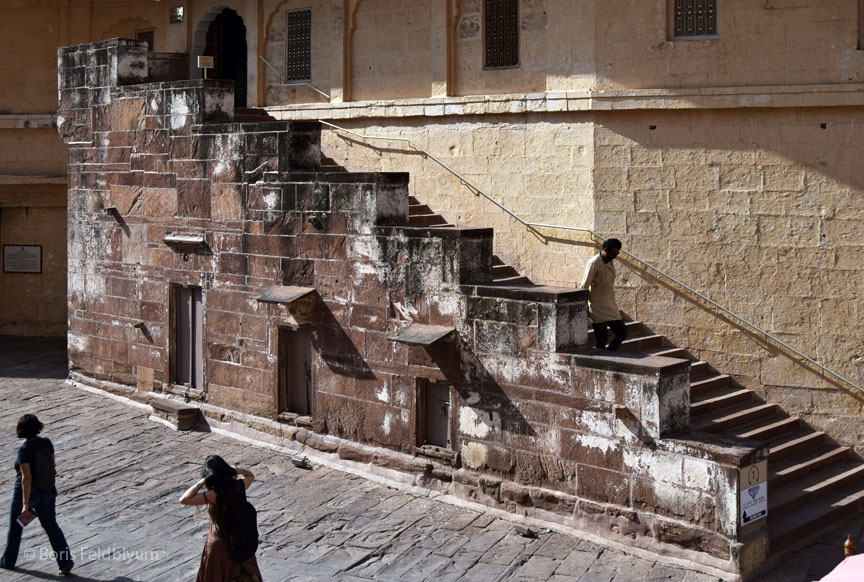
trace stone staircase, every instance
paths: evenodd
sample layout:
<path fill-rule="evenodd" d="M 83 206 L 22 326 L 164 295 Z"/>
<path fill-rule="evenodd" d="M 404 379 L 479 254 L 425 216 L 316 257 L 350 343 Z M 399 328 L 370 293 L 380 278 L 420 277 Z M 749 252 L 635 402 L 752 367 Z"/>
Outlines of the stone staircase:
<path fill-rule="evenodd" d="M 762 442 L 769 446 L 769 507 L 769 537 L 773 555 L 797 542 L 864 510 L 864 463 L 855 459 L 850 448 L 838 445 L 823 432 L 814 430 L 801 419 L 787 414 L 778 405 L 762 401 L 755 392 L 737 385 L 730 376 L 714 370 L 708 363 L 693 357 L 686 349 L 674 346 L 666 337 L 654 333 L 640 321 L 628 321 L 627 326 L 629 335 L 621 347 L 622 352 L 656 355 L 691 360 L 691 429 L 695 434 L 701 432 Z M 409 207 L 409 224 L 420 226 L 453 227 L 445 219 L 412 196 Z M 493 260 L 493 282 L 511 285 L 532 285 L 531 281 L 495 256 Z M 593 330 L 589 330 L 588 346 L 593 345 Z"/>
<path fill-rule="evenodd" d="M 628 332 L 632 334 L 622 345 L 621 351 L 666 356 L 691 360 L 691 430 L 758 441 L 768 445 L 769 536 L 772 547 L 781 549 L 826 527 L 835 525 L 843 517 L 859 513 L 864 507 L 864 464 L 855 459 L 850 448 L 836 444 L 823 432 L 814 430 L 801 419 L 787 414 L 779 405 L 762 401 L 754 391 L 741 387 L 728 375 L 715 370 L 707 363 L 694 358 L 685 349 L 673 346 L 665 337 L 653 333 L 640 322 L 628 322 Z"/>

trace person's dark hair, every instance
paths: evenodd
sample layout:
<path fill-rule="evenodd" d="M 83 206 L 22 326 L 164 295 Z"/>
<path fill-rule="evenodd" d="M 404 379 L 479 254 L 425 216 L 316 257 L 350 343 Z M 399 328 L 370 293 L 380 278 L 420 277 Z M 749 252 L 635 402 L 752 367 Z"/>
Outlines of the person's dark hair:
<path fill-rule="evenodd" d="M 229 506 L 242 500 L 243 483 L 235 479 L 237 471 L 218 455 L 209 455 L 206 459 L 202 469 L 202 473 L 207 489 L 216 492 L 216 498 L 214 502 L 208 504 L 208 512 L 221 537 L 226 540 L 230 537 L 231 528 Z"/>
<path fill-rule="evenodd" d="M 36 437 L 42 430 L 44 426 L 34 414 L 25 414 L 19 418 L 16 427 L 16 433 L 18 438 L 29 439 Z"/>
<path fill-rule="evenodd" d="M 622 248 L 622 244 L 620 240 L 616 238 L 610 238 L 605 240 L 602 246 L 602 249 L 606 249 L 613 248 L 620 249 Z"/>

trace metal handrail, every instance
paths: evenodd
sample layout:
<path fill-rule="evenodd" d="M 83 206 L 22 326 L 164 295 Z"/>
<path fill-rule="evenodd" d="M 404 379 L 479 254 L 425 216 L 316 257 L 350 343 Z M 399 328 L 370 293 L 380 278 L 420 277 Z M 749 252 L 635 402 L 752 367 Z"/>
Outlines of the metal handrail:
<path fill-rule="evenodd" d="M 409 138 L 386 136 L 365 135 L 339 126 L 327 121 L 319 120 L 321 124 L 365 140 L 379 140 L 403 142 L 413 149 L 420 152 L 457 178 L 464 185 L 478 195 L 482 196 L 515 220 L 529 228 L 544 228 L 567 231 L 584 232 L 602 241 L 606 238 L 587 228 L 542 223 L 526 220 L 497 201 L 488 193 Z M 622 250 L 622 253 L 703 300 L 724 314 L 733 318 L 747 327 L 769 339 L 777 345 L 801 358 L 824 372 L 863 393 L 864 388 L 820 363 L 781 340 L 772 334 L 726 308 L 684 283 L 632 253 Z"/>
<path fill-rule="evenodd" d="M 281 72 L 279 71 L 261 55 L 257 57 L 272 71 L 277 75 L 279 82 L 276 86 L 283 87 L 298 86 L 306 86 L 325 97 L 329 101 L 331 100 L 331 96 L 314 86 L 310 83 L 301 81 L 296 81 L 289 83 L 284 83 L 282 77 Z"/>

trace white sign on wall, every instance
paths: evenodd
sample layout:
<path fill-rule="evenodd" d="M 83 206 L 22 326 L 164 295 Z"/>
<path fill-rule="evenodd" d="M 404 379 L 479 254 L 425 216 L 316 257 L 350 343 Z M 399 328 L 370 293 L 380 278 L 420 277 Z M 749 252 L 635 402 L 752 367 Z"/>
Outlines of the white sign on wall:
<path fill-rule="evenodd" d="M 42 249 L 41 245 L 3 245 L 3 272 L 8 273 L 32 273 L 37 274 L 42 272 L 42 268 L 41 253 Z"/>
<path fill-rule="evenodd" d="M 740 524 L 744 526 L 763 518 L 767 517 L 767 461 L 762 461 L 756 464 L 745 467 L 739 469 L 740 515 Z"/>

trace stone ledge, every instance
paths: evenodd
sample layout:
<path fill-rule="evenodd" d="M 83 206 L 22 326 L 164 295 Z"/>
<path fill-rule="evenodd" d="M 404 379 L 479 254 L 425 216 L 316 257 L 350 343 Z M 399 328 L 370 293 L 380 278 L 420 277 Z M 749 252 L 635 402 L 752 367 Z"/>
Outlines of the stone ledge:
<path fill-rule="evenodd" d="M 488 297 L 559 304 L 587 301 L 588 294 L 587 290 L 562 287 L 539 285 L 509 285 L 503 282 L 502 284 L 462 285 L 462 292 L 467 296 Z"/>
<path fill-rule="evenodd" d="M 681 88 L 580 90 L 557 92 L 422 98 L 334 103 L 314 103 L 270 106 L 265 108 L 271 116 L 288 120 L 390 118 L 421 117 L 456 117 L 460 116 L 514 114 L 530 112 L 548 113 L 626 110 L 713 109 L 811 107 L 830 107 L 864 105 L 864 84 L 858 83 L 807 85 L 776 85 L 733 87 L 707 87 Z"/>
<path fill-rule="evenodd" d="M 632 374 L 644 375 L 665 374 L 679 372 L 683 372 L 689 368 L 691 361 L 683 359 L 658 356 L 610 352 L 606 352 L 607 355 L 583 353 L 574 353 L 567 356 L 573 365 L 585 368 Z"/>

